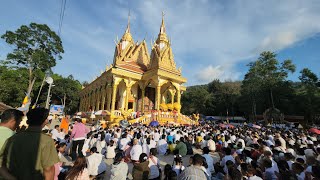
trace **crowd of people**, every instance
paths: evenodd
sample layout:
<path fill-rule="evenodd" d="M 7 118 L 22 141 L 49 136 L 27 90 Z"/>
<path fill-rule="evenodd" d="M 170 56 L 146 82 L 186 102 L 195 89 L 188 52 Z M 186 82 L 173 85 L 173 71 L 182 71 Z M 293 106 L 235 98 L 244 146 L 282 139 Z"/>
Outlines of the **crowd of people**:
<path fill-rule="evenodd" d="M 11 179 L 56 179 L 79 180 L 100 179 L 123 180 L 129 179 L 129 173 L 134 180 L 162 179 L 169 180 L 179 179 L 184 180 L 194 179 L 205 180 L 257 180 L 261 179 L 270 180 L 320 180 L 320 139 L 318 135 L 302 129 L 286 128 L 271 128 L 263 127 L 259 129 L 247 126 L 239 126 L 232 128 L 224 128 L 217 125 L 207 124 L 196 126 L 162 126 L 152 127 L 148 126 L 103 128 L 99 125 L 89 126 L 82 123 L 81 119 L 75 119 L 75 123 L 69 126 L 67 131 L 61 130 L 59 124 L 46 133 L 42 131 L 48 121 L 48 110 L 40 108 L 29 110 L 27 114 L 29 128 L 25 130 L 16 130 L 24 114 L 19 111 L 11 109 L 4 112 L 1 117 L 0 130 L 0 178 Z M 162 157 L 172 158 L 172 163 L 163 164 Z M 112 161 L 111 168 L 106 164 L 108 160 Z M 189 162 L 182 162 L 187 158 Z M 108 169 L 110 175 L 106 176 Z"/>

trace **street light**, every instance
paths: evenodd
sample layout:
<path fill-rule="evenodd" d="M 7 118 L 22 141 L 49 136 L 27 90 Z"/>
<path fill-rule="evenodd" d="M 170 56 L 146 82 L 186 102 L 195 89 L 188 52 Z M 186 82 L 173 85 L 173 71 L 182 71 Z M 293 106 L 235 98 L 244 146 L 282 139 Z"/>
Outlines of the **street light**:
<path fill-rule="evenodd" d="M 49 88 L 47 97 L 46 104 L 45 108 L 48 109 L 49 109 L 50 94 L 51 88 L 53 84 L 53 79 L 51 77 L 47 77 L 46 80 L 46 81 L 49 85 Z"/>

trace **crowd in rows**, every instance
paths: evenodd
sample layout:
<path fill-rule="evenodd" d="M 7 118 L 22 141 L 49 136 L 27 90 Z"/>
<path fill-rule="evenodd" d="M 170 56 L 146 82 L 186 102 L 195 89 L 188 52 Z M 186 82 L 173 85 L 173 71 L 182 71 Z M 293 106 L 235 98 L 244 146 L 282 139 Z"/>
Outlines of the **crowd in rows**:
<path fill-rule="evenodd" d="M 126 180 L 130 173 L 135 180 L 160 179 L 183 179 L 244 180 L 242 179 L 257 180 L 263 179 L 270 180 L 320 180 L 320 151 L 319 136 L 302 129 L 282 128 L 271 128 L 263 127 L 259 129 L 245 126 L 230 128 L 224 128 L 214 125 L 205 124 L 198 126 L 162 126 L 154 127 L 146 126 L 132 127 L 134 126 L 108 128 L 104 129 L 98 125 L 90 127 L 82 123 L 80 119 L 76 119 L 74 124 L 66 131 L 61 130 L 58 125 L 45 134 L 42 130 L 47 123 L 48 111 L 44 109 L 33 109 L 27 113 L 29 129 L 14 133 L 23 114 L 16 110 L 8 110 L 1 115 L 0 132 L 0 176 L 10 179 L 76 179 L 80 180 L 99 179 Z M 173 163 L 165 164 L 160 160 L 165 156 L 172 159 Z M 111 169 L 106 164 L 106 160 L 112 160 Z M 110 169 L 110 176 L 106 177 L 106 169 Z M 128 166 L 133 165 L 132 171 Z M 187 163 L 182 161 L 188 159 Z"/>

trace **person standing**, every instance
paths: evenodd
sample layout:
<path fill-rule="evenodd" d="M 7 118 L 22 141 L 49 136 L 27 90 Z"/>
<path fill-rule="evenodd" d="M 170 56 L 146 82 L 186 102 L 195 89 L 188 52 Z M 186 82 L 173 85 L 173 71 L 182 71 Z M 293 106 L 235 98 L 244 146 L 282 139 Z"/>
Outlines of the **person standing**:
<path fill-rule="evenodd" d="M 82 122 L 80 118 L 78 118 L 75 123 L 73 127 L 73 129 L 71 135 L 72 140 L 73 138 L 72 145 L 72 152 L 71 154 L 73 162 L 77 157 L 77 148 L 78 150 L 78 156 L 83 156 L 82 151 L 82 150 L 86 136 L 86 135 L 89 131 L 89 130 Z"/>
<path fill-rule="evenodd" d="M 1 116 L 0 129 L 0 149 L 1 149 L 6 140 L 13 135 L 14 135 L 14 131 L 16 130 L 19 125 L 21 121 L 23 116 L 24 116 L 22 112 L 18 110 L 14 109 L 7 109 L 9 110 L 5 110 Z"/>
<path fill-rule="evenodd" d="M 0 158 L 1 172 L 9 172 L 17 179 L 30 179 L 34 180 L 47 179 L 54 179 L 55 169 L 54 165 L 59 162 L 59 160 L 53 139 L 49 136 L 45 134 L 41 131 L 44 126 L 48 123 L 49 110 L 44 108 L 37 108 L 30 110 L 27 114 L 27 122 L 30 127 L 26 130 L 18 133 L 9 138 L 6 142 L 0 153 Z"/>

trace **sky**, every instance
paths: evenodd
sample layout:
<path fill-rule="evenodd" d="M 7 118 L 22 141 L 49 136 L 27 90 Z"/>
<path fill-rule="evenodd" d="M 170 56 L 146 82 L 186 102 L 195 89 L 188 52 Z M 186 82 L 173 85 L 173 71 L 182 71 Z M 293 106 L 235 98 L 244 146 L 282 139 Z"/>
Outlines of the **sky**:
<path fill-rule="evenodd" d="M 320 60 L 320 0 L 314 0 L 301 1 L 297 0 L 210 0 L 66 0 L 66 7 L 60 36 L 61 36 L 65 52 L 62 56 L 62 60 L 58 60 L 54 72 L 67 76 L 71 74 L 81 82 L 86 81 L 90 82 L 98 76 L 105 70 L 106 65 L 111 64 L 113 58 L 115 46 L 115 40 L 122 37 L 126 27 L 129 9 L 131 16 L 131 32 L 134 40 L 140 42 L 145 38 L 151 52 L 151 42 L 158 36 L 163 11 L 165 15 L 165 22 L 167 34 L 171 40 L 175 61 L 178 67 L 182 67 L 182 75 L 188 79 L 187 85 L 205 84 L 215 79 L 236 81 L 242 80 L 248 69 L 247 64 L 252 61 L 256 60 L 260 53 L 264 51 L 272 51 L 276 52 L 280 61 L 291 59 L 296 66 L 296 72 L 288 76 L 291 81 L 298 81 L 299 73 L 303 68 L 309 68 L 319 76 Z M 4 34 L 7 29 L 13 31 L 22 25 L 27 25 L 33 22 L 46 24 L 53 30 L 58 32 L 61 5 L 63 0 L 9 0 L 1 2 L 0 11 L 0 34 Z M 0 59 L 5 59 L 7 53 L 13 49 L 0 39 Z"/>

